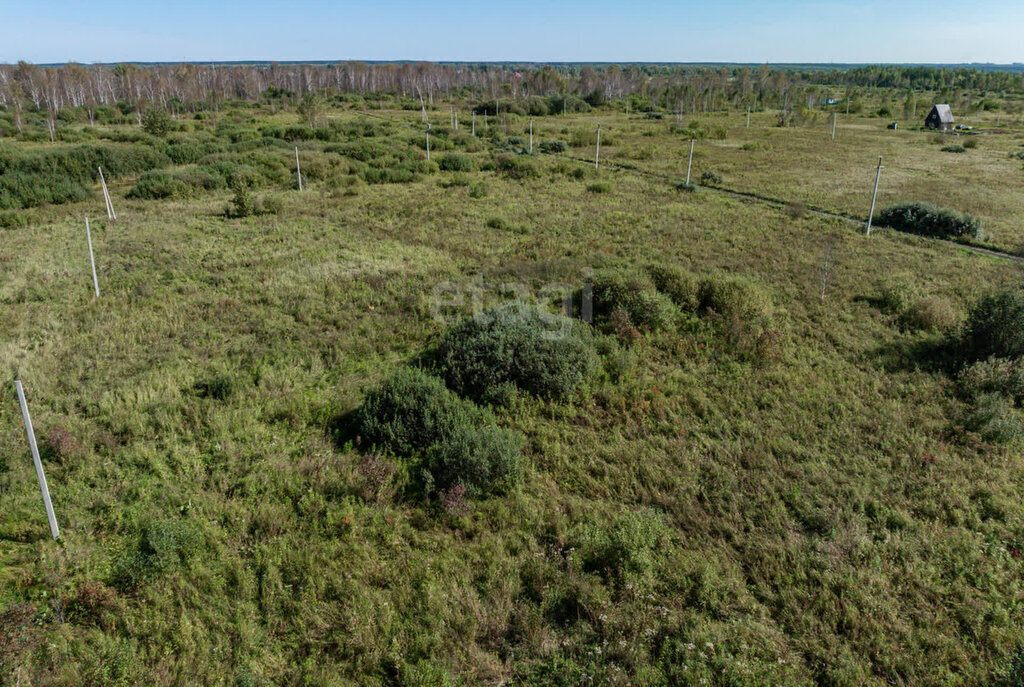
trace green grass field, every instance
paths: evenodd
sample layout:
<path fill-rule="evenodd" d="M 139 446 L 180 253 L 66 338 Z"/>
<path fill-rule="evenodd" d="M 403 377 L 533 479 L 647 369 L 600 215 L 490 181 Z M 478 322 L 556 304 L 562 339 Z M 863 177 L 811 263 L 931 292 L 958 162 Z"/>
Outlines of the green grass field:
<path fill-rule="evenodd" d="M 438 171 L 425 165 L 419 112 L 334 110 L 328 121 L 365 130 L 333 151 L 324 141 L 298 141 L 307 187 L 299 193 L 287 173 L 265 171 L 250 193 L 261 212 L 231 218 L 233 192 L 224 186 L 152 199 L 128 197 L 144 172 L 109 180 L 118 220 L 107 221 L 96 183 L 92 199 L 11 211 L 9 227 L 0 229 L 0 505 L 0 685 L 979 685 L 1002 679 L 1024 647 L 1024 487 L 1020 437 L 997 444 L 964 427 L 967 407 L 938 353 L 980 295 L 1022 281 L 1019 263 L 880 228 L 868 238 L 856 224 L 703 189 L 680 192 L 690 138 L 664 121 L 607 111 L 535 119 L 534 142 L 565 140 L 569 151 L 511 158 L 531 168 L 519 180 L 492 163 L 503 147 L 528 147 L 526 118 L 488 124 L 488 139 L 468 137 L 468 112 L 458 132 L 445 132 L 447 111 L 434 112 L 434 162 L 452 149 L 472 158 L 474 171 Z M 600 368 L 584 388 L 557 402 L 520 395 L 495 411 L 498 424 L 523 435 L 524 479 L 509 493 L 452 504 L 402 483 L 403 458 L 374 451 L 349 430 L 348 415 L 392 371 L 422 362 L 450 325 L 516 294 L 550 307 L 605 268 L 642 270 L 653 263 L 749 279 L 771 297 L 775 339 L 765 355 L 745 355 L 717 320 L 680 314 L 658 331 L 598 329 Z M 726 136 L 698 141 L 693 177 L 713 169 L 725 188 L 866 218 L 877 155 L 885 155 L 878 205 L 923 200 L 980 216 L 995 248 L 1015 252 L 1024 243 L 1021 134 L 982 135 L 966 154 L 943 153 L 929 132 L 885 130 L 885 120 L 844 115 L 834 142 L 824 115 L 814 126 L 779 128 L 776 113 L 756 113 L 748 130 L 739 112 L 685 118 Z M 295 114 L 230 109 L 171 138 L 227 142 L 228 132 L 297 123 Z M 24 382 L 62 535 L 51 542 L 13 387 L 15 377 Z M 912 297 L 940 303 L 948 317 L 935 327 L 913 327 L 881 306 L 880 281 L 906 281 Z M 259 160 L 219 160 L 290 172 L 291 143 L 280 143 Z M 387 158 L 413 176 L 409 183 L 375 183 L 374 161 Z M 91 217 L 101 297 L 93 299 L 83 217 Z M 602 161 L 638 169 L 593 169 L 589 135 L 602 125 Z M 36 152 L 84 144 L 28 145 Z"/>

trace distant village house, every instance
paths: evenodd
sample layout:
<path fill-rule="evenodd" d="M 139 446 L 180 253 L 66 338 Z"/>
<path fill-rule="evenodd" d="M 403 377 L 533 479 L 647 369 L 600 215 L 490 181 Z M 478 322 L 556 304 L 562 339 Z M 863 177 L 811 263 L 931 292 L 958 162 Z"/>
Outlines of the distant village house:
<path fill-rule="evenodd" d="M 949 104 L 935 104 L 925 120 L 925 127 L 934 129 L 945 130 L 951 130 L 954 125 L 954 120 Z"/>

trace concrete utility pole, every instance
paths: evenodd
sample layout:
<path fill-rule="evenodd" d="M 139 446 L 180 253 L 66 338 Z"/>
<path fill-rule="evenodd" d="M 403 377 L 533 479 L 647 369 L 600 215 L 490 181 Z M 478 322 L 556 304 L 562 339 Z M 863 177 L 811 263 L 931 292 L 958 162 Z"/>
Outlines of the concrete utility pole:
<path fill-rule="evenodd" d="M 691 139 L 686 178 L 686 185 L 690 184 L 692 165 L 693 156 L 695 143 L 695 139 Z"/>
<path fill-rule="evenodd" d="M 426 134 L 426 158 L 429 162 L 430 158 L 430 143 L 429 130 Z"/>
<path fill-rule="evenodd" d="M 870 236 L 872 223 L 880 177 L 880 173 L 882 168 L 882 157 L 880 154 L 878 161 L 878 166 L 876 172 L 876 178 L 874 186 L 869 214 L 867 221 L 866 234 Z"/>
<path fill-rule="evenodd" d="M 529 138 L 529 151 L 532 155 L 533 151 L 533 120 L 532 117 L 530 121 Z"/>
<path fill-rule="evenodd" d="M 114 211 L 109 193 L 101 167 L 98 167 L 99 176 L 100 176 L 102 190 L 104 197 L 108 216 L 108 220 L 116 220 L 116 214 Z"/>
<path fill-rule="evenodd" d="M 833 112 L 832 124 L 831 133 L 831 139 L 834 140 L 836 132 L 837 114 L 836 112 Z"/>
<path fill-rule="evenodd" d="M 296 169 L 297 172 L 298 190 L 303 191 L 301 172 L 299 160 L 298 150 L 296 145 L 295 149 Z"/>
<path fill-rule="evenodd" d="M 476 137 L 475 136 L 475 111 L 473 111 L 471 119 L 472 125 L 472 136 Z"/>
<path fill-rule="evenodd" d="M 38 481 L 42 495 L 52 537 L 56 541 L 59 536 L 59 531 L 51 501 L 49 492 L 38 449 L 30 415 L 21 380 L 16 380 L 15 385 L 18 398 L 28 439 Z"/>
<path fill-rule="evenodd" d="M 750 127 L 750 108 L 749 105 L 747 109 L 746 120 L 746 128 L 749 129 Z"/>
<path fill-rule="evenodd" d="M 87 235 L 87 241 L 94 285 L 95 298 L 99 298 L 100 294 L 94 256 L 93 248 L 91 240 L 91 233 L 88 218 L 85 218 L 86 231 Z"/>
<path fill-rule="evenodd" d="M 595 159 L 595 169 L 599 169 L 599 163 L 600 141 L 600 133 L 601 131 L 599 126 L 597 132 L 596 148 Z"/>

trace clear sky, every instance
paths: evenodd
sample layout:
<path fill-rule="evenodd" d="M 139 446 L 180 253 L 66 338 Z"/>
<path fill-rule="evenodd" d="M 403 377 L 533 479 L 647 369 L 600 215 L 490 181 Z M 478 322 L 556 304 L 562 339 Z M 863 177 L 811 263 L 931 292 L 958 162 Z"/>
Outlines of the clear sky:
<path fill-rule="evenodd" d="M 1024 62 L 1024 0 L 990 0 L 980 3 L 939 0 L 836 0 L 823 2 L 799 1 L 722 0 L 705 2 L 532 0 L 330 2 L 326 0 L 249 0 L 172 0 L 161 2 L 142 0 L 0 0 L 0 62 L 112 62 L 116 61 L 301 60 L 575 61 L 734 62 Z"/>

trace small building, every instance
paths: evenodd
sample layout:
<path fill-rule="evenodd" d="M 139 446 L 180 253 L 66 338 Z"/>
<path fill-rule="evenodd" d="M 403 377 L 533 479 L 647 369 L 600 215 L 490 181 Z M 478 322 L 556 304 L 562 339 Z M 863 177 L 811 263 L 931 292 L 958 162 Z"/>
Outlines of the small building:
<path fill-rule="evenodd" d="M 940 130 L 951 130 L 954 125 L 954 120 L 949 104 L 935 104 L 925 120 L 925 127 Z"/>

